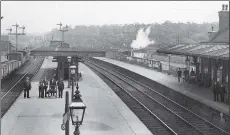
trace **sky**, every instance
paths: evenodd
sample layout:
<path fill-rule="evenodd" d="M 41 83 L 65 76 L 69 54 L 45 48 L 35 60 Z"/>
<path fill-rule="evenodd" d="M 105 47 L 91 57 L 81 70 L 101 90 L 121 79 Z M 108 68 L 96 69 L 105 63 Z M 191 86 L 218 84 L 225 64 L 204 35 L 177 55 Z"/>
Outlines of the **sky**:
<path fill-rule="evenodd" d="M 73 26 L 78 25 L 92 25 L 115 24 L 145 23 L 162 23 L 167 20 L 173 22 L 193 22 L 197 23 L 210 22 L 219 22 L 218 13 L 222 8 L 222 4 L 229 4 L 229 1 L 64 1 L 1 1 L 1 16 L 5 17 L 1 20 L 1 32 L 6 33 L 6 29 L 12 27 L 14 32 L 16 28 L 11 26 L 17 23 L 21 26 L 26 26 L 26 33 L 34 33 L 39 34 L 50 31 L 55 28 L 60 28 L 55 24 L 61 23 L 65 25 L 69 25 Z"/>

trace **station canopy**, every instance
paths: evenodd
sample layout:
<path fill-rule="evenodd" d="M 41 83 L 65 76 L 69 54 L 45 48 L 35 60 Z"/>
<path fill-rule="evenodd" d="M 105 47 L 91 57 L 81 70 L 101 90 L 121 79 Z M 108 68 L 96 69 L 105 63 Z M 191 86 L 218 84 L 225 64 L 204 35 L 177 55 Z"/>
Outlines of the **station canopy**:
<path fill-rule="evenodd" d="M 222 59 L 228 60 L 229 58 L 229 43 L 207 43 L 203 42 L 205 43 L 195 44 L 180 44 L 172 46 L 171 46 L 157 50 L 157 52 L 161 53 L 170 54 L 180 55 L 189 56 L 196 56 L 209 58 Z"/>

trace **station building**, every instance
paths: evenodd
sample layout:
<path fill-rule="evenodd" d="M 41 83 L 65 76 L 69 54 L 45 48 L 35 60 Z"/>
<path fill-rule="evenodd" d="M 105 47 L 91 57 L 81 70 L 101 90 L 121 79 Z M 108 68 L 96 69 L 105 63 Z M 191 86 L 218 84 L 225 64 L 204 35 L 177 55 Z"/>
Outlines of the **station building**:
<path fill-rule="evenodd" d="M 1 42 L 0 46 L 1 58 L 1 62 L 9 61 L 8 60 L 8 59 L 7 55 L 12 52 L 15 51 L 15 48 L 11 43 L 9 39 L 9 36 L 7 35 L 1 35 Z"/>
<path fill-rule="evenodd" d="M 208 77 L 209 82 L 209 86 L 211 86 L 214 81 L 218 81 L 219 83 L 226 84 L 226 88 L 228 86 L 227 84 L 228 80 L 228 76 L 229 62 L 228 64 L 229 58 L 229 16 L 228 5 L 222 5 L 222 9 L 219 13 L 219 30 L 217 31 L 213 31 L 213 26 L 212 29 L 209 33 L 208 32 L 210 40 L 206 42 L 201 42 L 198 44 L 180 44 L 172 46 L 159 49 L 157 52 L 160 53 L 185 56 L 186 58 L 185 62 L 188 69 L 190 69 L 190 66 L 193 65 L 195 66 L 196 78 L 197 80 L 203 76 L 200 76 L 206 74 L 209 78 Z"/>

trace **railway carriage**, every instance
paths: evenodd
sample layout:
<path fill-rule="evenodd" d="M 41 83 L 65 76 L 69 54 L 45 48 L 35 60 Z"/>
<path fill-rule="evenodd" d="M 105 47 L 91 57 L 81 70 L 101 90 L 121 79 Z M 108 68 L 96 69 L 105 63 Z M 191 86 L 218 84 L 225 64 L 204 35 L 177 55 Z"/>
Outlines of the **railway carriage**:
<path fill-rule="evenodd" d="M 19 52 L 15 52 L 8 54 L 10 62 L 12 60 L 22 61 L 21 62 L 22 65 L 30 59 L 30 52 L 28 51 L 17 51 Z"/>

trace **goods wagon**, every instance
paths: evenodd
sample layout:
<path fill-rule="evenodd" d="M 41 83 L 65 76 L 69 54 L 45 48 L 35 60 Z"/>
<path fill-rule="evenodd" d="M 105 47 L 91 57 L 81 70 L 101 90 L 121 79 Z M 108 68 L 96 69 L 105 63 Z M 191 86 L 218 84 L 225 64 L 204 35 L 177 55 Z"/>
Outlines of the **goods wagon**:
<path fill-rule="evenodd" d="M 12 60 L 22 61 L 21 62 L 22 66 L 28 59 L 29 61 L 30 55 L 29 51 L 17 51 L 19 52 L 15 52 L 8 54 L 10 62 Z"/>
<path fill-rule="evenodd" d="M 22 53 L 22 61 L 20 61 L 24 64 L 29 58 L 29 51 L 17 51 Z"/>
<path fill-rule="evenodd" d="M 9 54 L 8 53 L 9 59 L 9 61 L 14 60 L 21 61 L 23 64 L 22 59 L 23 61 L 23 53 L 21 52 L 14 52 Z"/>
<path fill-rule="evenodd" d="M 9 61 L 2 64 L 1 70 L 2 74 L 2 78 L 6 77 L 7 76 L 15 71 L 21 66 L 21 62 L 16 60 L 11 60 L 13 61 Z"/>

